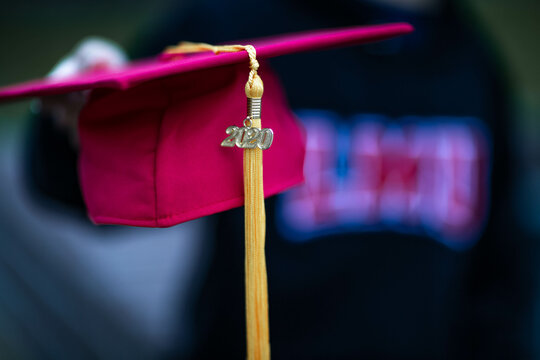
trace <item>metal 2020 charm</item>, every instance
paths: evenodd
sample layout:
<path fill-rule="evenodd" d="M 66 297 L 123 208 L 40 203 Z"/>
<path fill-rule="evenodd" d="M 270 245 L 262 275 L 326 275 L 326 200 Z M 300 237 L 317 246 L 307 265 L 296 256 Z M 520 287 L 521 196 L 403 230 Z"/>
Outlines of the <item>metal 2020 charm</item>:
<path fill-rule="evenodd" d="M 240 148 L 248 149 L 252 149 L 257 147 L 263 150 L 267 149 L 272 145 L 274 133 L 272 129 L 268 128 L 259 129 L 251 126 L 251 121 L 249 117 L 244 120 L 244 127 L 230 126 L 226 129 L 226 132 L 229 136 L 221 142 L 221 146 L 226 147 L 234 147 L 235 145 Z"/>

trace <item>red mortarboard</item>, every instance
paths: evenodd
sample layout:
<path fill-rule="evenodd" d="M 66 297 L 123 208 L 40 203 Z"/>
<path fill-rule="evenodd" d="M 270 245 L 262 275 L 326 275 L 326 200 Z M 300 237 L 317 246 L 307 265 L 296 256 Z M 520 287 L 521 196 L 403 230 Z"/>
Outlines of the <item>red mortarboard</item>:
<path fill-rule="evenodd" d="M 188 56 L 169 55 L 156 60 L 138 63 L 114 72 L 84 75 L 61 81 L 39 81 L 0 89 L 0 100 L 25 96 L 43 96 L 89 89 L 93 90 L 79 117 L 80 152 L 79 173 L 84 197 L 90 217 L 97 223 L 120 224 L 142 226 L 168 226 L 245 204 L 246 228 L 246 307 L 248 359 L 270 359 L 265 259 L 264 254 L 265 223 L 263 191 L 265 196 L 277 193 L 301 181 L 304 155 L 303 136 L 288 107 L 277 79 L 266 68 L 260 72 L 266 83 L 263 117 L 265 125 L 276 133 L 275 141 L 264 157 L 265 178 L 263 187 L 261 149 L 269 147 L 267 133 L 260 129 L 260 101 L 263 85 L 256 72 L 258 67 L 253 47 L 236 46 L 249 52 L 251 73 L 245 89 L 250 108 L 240 138 L 222 143 L 225 128 L 230 139 L 239 128 L 231 125 L 238 124 L 245 115 L 244 84 L 246 77 L 245 52 L 233 52 L 216 55 L 206 53 Z M 310 50 L 318 50 L 382 40 L 412 31 L 409 24 L 390 24 L 306 33 L 248 42 L 255 47 L 259 59 Z M 219 145 L 245 147 L 243 162 L 241 152 L 223 148 Z M 258 149 L 254 148 L 252 140 L 258 141 Z"/>
<path fill-rule="evenodd" d="M 227 126 L 240 123 L 245 116 L 244 82 L 247 75 L 245 52 L 225 53 L 217 55 L 207 52 L 168 61 L 157 59 L 133 63 L 119 70 L 88 74 L 60 80 L 39 80 L 0 89 L 0 100 L 37 96 L 45 96 L 89 89 L 94 89 L 80 116 L 79 130 L 80 140 L 79 172 L 82 189 L 90 218 L 97 223 L 159 227 L 168 226 L 242 205 L 243 199 L 241 151 L 229 151 L 219 146 Z M 276 133 L 274 143 L 264 156 L 264 180 L 265 196 L 275 194 L 302 181 L 303 141 L 301 132 L 285 101 L 282 89 L 274 76 L 263 66 L 260 71 L 266 85 L 263 106 L 263 123 Z M 347 46 L 382 40 L 412 31 L 412 26 L 403 23 L 310 32 L 249 41 L 256 48 L 258 60 L 299 52 Z"/>

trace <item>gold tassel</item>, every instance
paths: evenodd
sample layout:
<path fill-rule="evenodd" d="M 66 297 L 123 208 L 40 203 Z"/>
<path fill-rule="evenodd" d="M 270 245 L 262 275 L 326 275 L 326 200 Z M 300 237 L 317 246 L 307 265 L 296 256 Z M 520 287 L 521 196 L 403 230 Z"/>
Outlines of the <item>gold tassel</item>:
<path fill-rule="evenodd" d="M 258 148 L 244 150 L 244 169 L 245 221 L 245 274 L 246 308 L 247 360 L 265 360 L 270 359 L 267 278 L 265 256 L 265 213 L 264 200 L 262 150 Z M 259 76 L 255 74 L 251 86 L 249 80 L 245 87 L 247 98 L 261 99 L 263 92 L 263 83 Z M 253 117 L 251 126 L 261 129 L 261 119 Z"/>

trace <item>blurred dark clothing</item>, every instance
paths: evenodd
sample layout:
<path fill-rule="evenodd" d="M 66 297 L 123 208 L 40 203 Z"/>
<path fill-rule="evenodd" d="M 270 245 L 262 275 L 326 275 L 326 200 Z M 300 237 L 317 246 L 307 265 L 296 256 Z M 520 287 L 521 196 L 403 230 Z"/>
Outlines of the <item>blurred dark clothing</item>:
<path fill-rule="evenodd" d="M 488 144 L 488 178 L 485 184 L 487 196 L 485 218 L 478 220 L 479 233 L 465 240 L 465 246 L 454 246 L 428 231 L 401 231 L 381 223 L 372 229 L 359 226 L 312 234 L 308 240 L 298 241 L 287 235 L 282 218 L 287 194 L 267 200 L 267 253 L 272 357 L 276 359 L 445 359 L 530 358 L 532 349 L 533 247 L 532 240 L 520 232 L 510 206 L 511 186 L 514 172 L 508 138 L 510 128 L 504 75 L 491 51 L 470 25 L 461 19 L 450 2 L 435 14 L 413 14 L 355 1 L 309 2 L 301 1 L 253 2 L 244 1 L 224 2 L 206 0 L 181 4 L 148 33 L 137 37 L 134 57 L 152 56 L 181 40 L 236 43 L 241 39 L 320 28 L 400 21 L 409 21 L 417 30 L 413 34 L 376 44 L 317 53 L 292 55 L 272 60 L 271 65 L 280 75 L 292 109 L 320 109 L 335 115 L 325 118 L 335 128 L 352 129 L 352 120 L 359 115 L 375 114 L 386 119 L 381 125 L 390 128 L 404 126 L 404 118 L 414 116 L 429 122 L 444 117 L 451 123 L 452 119 L 475 118 Z M 194 359 L 245 359 L 245 333 L 243 257 L 243 208 L 213 216 L 217 224 L 214 257 L 194 312 L 197 318 Z M 72 190 L 70 203 L 79 203 L 77 192 Z M 67 166 L 76 166 L 72 160 L 66 159 Z M 172 350 L 170 357 L 179 356 Z M 341 165 L 336 161 L 336 173 Z"/>
<path fill-rule="evenodd" d="M 77 174 L 77 153 L 66 134 L 66 130 L 58 127 L 50 116 L 39 115 L 32 117 L 24 154 L 26 158 L 25 167 L 26 175 L 24 179 L 28 183 L 28 187 L 37 200 L 43 196 L 57 200 L 69 206 L 81 215 L 85 215 L 85 209 Z"/>

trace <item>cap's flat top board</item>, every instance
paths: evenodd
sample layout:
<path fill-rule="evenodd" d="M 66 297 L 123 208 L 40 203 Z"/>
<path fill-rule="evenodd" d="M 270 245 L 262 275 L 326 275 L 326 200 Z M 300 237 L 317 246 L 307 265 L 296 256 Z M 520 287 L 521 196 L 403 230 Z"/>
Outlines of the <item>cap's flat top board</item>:
<path fill-rule="evenodd" d="M 0 89 L 0 101 L 22 97 L 44 96 L 96 88 L 127 89 L 139 83 L 172 75 L 207 68 L 215 67 L 248 61 L 247 53 L 243 52 L 214 54 L 210 52 L 190 55 L 177 60 L 152 59 L 134 62 L 120 69 L 105 72 L 84 74 L 62 80 L 40 79 L 5 87 Z M 252 40 L 245 43 L 254 45 L 257 50 L 257 59 L 263 59 L 312 50 L 320 50 L 355 45 L 386 39 L 413 31 L 412 26 L 406 23 L 394 23 L 390 24 L 376 25 L 312 31 Z"/>

